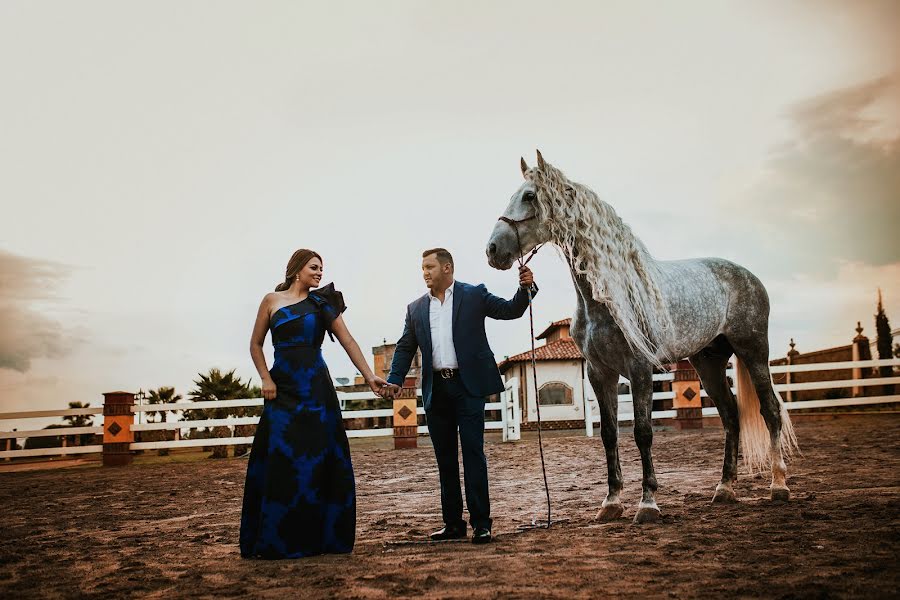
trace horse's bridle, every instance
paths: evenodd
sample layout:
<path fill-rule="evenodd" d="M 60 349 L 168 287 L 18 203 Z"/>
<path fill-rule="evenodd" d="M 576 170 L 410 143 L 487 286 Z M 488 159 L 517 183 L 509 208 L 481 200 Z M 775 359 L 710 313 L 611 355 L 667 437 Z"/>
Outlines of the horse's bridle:
<path fill-rule="evenodd" d="M 516 220 L 505 216 L 501 216 L 497 219 L 510 225 L 515 233 L 517 239 L 517 243 L 520 255 L 518 259 L 517 258 L 520 267 L 525 266 L 538 251 L 542 246 L 543 244 L 536 245 L 526 260 L 524 257 L 518 227 L 519 224 L 535 219 L 537 215 L 533 215 L 523 219 Z"/>

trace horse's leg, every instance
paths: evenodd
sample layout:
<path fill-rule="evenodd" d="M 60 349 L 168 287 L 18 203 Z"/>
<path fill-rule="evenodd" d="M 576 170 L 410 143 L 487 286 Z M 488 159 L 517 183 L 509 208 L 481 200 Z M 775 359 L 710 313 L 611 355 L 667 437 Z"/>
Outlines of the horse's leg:
<path fill-rule="evenodd" d="M 784 456 L 783 440 L 787 440 L 789 452 L 797 445 L 788 416 L 782 416 L 782 406 L 772 384 L 768 361 L 768 341 L 763 337 L 756 336 L 743 338 L 729 334 L 728 338 L 738 358 L 737 378 L 740 385 L 738 402 L 739 406 L 744 450 L 746 461 L 748 452 L 751 456 L 750 466 L 759 463 L 759 456 L 767 454 L 772 470 L 771 499 L 778 501 L 787 501 L 791 495 L 786 484 L 786 467 Z M 763 423 L 751 411 L 755 409 L 757 404 Z M 764 439 L 768 432 L 768 440 Z"/>
<path fill-rule="evenodd" d="M 653 436 L 651 417 L 652 407 L 652 369 L 648 367 L 639 371 L 635 369 L 632 374 L 631 385 L 633 397 L 634 419 L 634 435 L 641 457 L 643 475 L 642 480 L 642 498 L 633 522 L 637 524 L 657 521 L 661 515 L 655 500 L 657 485 L 651 451 Z"/>
<path fill-rule="evenodd" d="M 716 488 L 712 502 L 737 502 L 732 485 L 737 478 L 739 439 L 740 430 L 737 403 L 728 383 L 725 373 L 729 356 L 733 353 L 729 345 L 726 349 L 727 342 L 722 337 L 722 342 L 715 343 L 689 358 L 691 363 L 699 374 L 703 387 L 715 404 L 725 429 L 725 448 L 721 481 Z"/>
<path fill-rule="evenodd" d="M 770 488 L 772 500 L 781 501 L 789 501 L 790 491 L 786 484 L 786 466 L 782 444 L 782 431 L 783 425 L 780 402 L 774 391 L 767 356 L 765 355 L 751 354 L 747 356 L 740 356 L 744 361 L 753 386 L 759 399 L 759 409 L 768 430 L 770 439 L 769 457 L 771 461 L 772 475 L 772 482 Z"/>
<path fill-rule="evenodd" d="M 618 374 L 614 372 L 604 371 L 591 366 L 588 361 L 587 370 L 588 378 L 597 398 L 601 416 L 601 436 L 605 451 L 608 476 L 608 494 L 603 502 L 597 518 L 603 521 L 609 521 L 619 518 L 625 512 L 620 496 L 623 486 L 623 481 L 618 452 L 618 423 L 617 419 L 618 399 L 617 387 L 618 381 Z"/>

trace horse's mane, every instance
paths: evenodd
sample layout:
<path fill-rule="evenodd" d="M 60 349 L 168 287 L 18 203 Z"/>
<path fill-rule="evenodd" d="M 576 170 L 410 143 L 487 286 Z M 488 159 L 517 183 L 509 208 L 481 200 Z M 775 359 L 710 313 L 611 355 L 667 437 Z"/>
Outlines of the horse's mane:
<path fill-rule="evenodd" d="M 670 325 L 670 317 L 657 282 L 659 267 L 644 245 L 611 207 L 586 186 L 571 181 L 558 169 L 543 161 L 539 167 L 528 169 L 524 176 L 536 186 L 538 217 L 550 234 L 550 240 L 561 249 L 575 273 L 584 276 L 589 284 L 594 299 L 605 304 L 633 352 L 659 366 L 661 361 L 654 355 L 656 350 L 666 338 Z"/>

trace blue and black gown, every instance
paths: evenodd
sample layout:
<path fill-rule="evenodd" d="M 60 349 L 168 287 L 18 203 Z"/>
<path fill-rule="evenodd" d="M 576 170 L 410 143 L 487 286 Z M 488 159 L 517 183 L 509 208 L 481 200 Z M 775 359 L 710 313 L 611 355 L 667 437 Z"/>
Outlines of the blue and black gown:
<path fill-rule="evenodd" d="M 348 442 L 335 389 L 321 352 L 322 342 L 332 323 L 345 309 L 342 295 L 330 285 L 311 292 L 307 299 L 275 311 L 269 322 L 276 356 L 270 374 L 277 388 L 277 398 L 266 402 L 254 438 L 246 476 L 239 541 L 241 556 L 271 559 L 296 558 L 328 553 L 350 553 L 354 545 L 356 513 L 355 484 Z"/>

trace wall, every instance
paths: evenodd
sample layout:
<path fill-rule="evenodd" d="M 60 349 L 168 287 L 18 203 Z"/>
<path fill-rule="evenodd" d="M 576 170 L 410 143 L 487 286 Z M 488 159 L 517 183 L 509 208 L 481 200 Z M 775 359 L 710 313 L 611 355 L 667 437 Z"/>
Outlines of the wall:
<path fill-rule="evenodd" d="M 538 385 L 542 386 L 547 383 L 554 381 L 562 382 L 572 387 L 573 405 L 548 406 L 541 405 L 541 421 L 575 421 L 584 419 L 583 403 L 584 399 L 583 393 L 581 361 L 561 361 L 543 361 L 537 362 L 538 377 Z M 507 371 L 506 379 L 516 376 L 520 377 L 520 398 L 524 399 L 522 410 L 523 423 L 536 422 L 537 414 L 533 374 L 530 363 L 522 363 Z M 584 385 L 589 385 L 585 380 Z"/>

